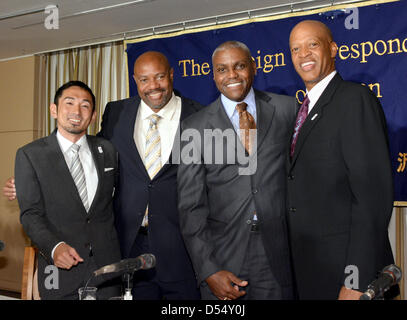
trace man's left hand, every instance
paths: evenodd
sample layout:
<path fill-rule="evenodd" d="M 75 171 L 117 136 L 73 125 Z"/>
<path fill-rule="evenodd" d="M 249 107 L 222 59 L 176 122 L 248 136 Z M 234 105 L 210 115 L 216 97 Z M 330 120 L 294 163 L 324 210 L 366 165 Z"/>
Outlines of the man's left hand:
<path fill-rule="evenodd" d="M 342 286 L 342 287 L 339 294 L 338 300 L 359 300 L 360 296 L 364 293 L 355 290 L 349 289 L 344 286 Z"/>

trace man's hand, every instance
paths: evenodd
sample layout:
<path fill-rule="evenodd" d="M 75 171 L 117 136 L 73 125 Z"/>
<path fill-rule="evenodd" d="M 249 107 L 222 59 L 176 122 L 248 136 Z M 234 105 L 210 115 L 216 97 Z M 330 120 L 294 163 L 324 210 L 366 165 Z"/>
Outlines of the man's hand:
<path fill-rule="evenodd" d="M 4 186 L 3 189 L 3 195 L 8 198 L 9 201 L 15 200 L 16 198 L 16 194 L 15 181 L 13 176 L 6 181 Z"/>
<path fill-rule="evenodd" d="M 72 266 L 76 266 L 79 262 L 83 262 L 84 261 L 79 255 L 74 248 L 65 243 L 61 243 L 55 248 L 53 260 L 54 260 L 54 265 L 58 267 L 58 268 L 67 269 L 69 270 Z"/>
<path fill-rule="evenodd" d="M 223 300 L 233 300 L 238 298 L 246 294 L 245 290 L 240 291 L 238 286 L 242 287 L 247 286 L 248 282 L 242 280 L 238 278 L 232 273 L 225 270 L 221 270 L 209 276 L 206 280 L 212 292 L 218 299 Z"/>
<path fill-rule="evenodd" d="M 359 300 L 360 296 L 364 293 L 355 290 L 349 289 L 344 286 L 343 286 L 340 291 L 339 295 L 338 300 Z"/>

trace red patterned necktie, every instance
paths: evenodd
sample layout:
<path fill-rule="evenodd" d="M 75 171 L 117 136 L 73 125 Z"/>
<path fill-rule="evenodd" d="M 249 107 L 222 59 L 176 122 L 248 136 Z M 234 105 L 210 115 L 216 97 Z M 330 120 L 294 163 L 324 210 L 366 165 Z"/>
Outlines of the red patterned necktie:
<path fill-rule="evenodd" d="M 308 96 L 306 96 L 302 104 L 298 113 L 296 121 L 291 145 L 290 156 L 292 157 L 294 153 L 295 147 L 298 137 L 299 132 L 308 114 L 308 109 L 310 100 L 309 100 Z"/>
<path fill-rule="evenodd" d="M 256 125 L 255 121 L 253 117 L 247 110 L 247 104 L 244 102 L 241 103 L 237 104 L 236 108 L 239 114 L 239 123 L 241 140 L 247 152 L 248 152 L 250 155 L 253 150 L 251 150 L 252 147 L 250 141 L 249 130 L 252 129 L 256 129 Z"/>

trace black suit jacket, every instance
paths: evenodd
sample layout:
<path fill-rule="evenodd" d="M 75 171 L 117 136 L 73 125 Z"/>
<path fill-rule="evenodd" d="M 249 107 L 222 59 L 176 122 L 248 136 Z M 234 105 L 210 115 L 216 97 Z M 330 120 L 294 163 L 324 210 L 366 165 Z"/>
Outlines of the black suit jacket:
<path fill-rule="evenodd" d="M 337 299 L 340 287 L 344 285 L 347 276 L 356 276 L 353 266 L 358 267 L 359 290 L 364 290 L 382 268 L 393 262 L 392 254 L 388 238 L 388 224 L 392 214 L 393 186 L 384 113 L 378 100 L 369 89 L 361 85 L 345 81 L 337 74 L 329 84 L 306 119 L 299 133 L 294 155 L 289 165 L 288 188 L 289 227 L 295 273 L 300 299 Z M 346 266 L 352 267 L 345 271 Z"/>
<path fill-rule="evenodd" d="M 120 173 L 118 186 L 115 195 L 115 218 L 123 256 L 128 257 L 142 222 L 147 204 L 149 204 L 149 249 L 156 257 L 156 265 L 157 275 L 160 280 L 169 282 L 195 278 L 192 266 L 183 241 L 179 226 L 177 192 L 177 182 L 176 178 L 178 165 L 169 163 L 163 166 L 151 181 L 136 147 L 133 136 L 135 123 L 140 101 L 139 96 L 123 100 L 108 103 L 105 109 L 100 135 L 110 140 L 118 151 Z M 181 121 L 202 107 L 194 101 L 182 97 Z M 178 144 L 176 140 L 174 147 Z"/>
<path fill-rule="evenodd" d="M 91 249 L 97 268 L 120 260 L 120 250 L 116 231 L 114 227 L 113 206 L 113 195 L 117 166 L 116 153 L 111 143 L 103 139 L 92 136 L 86 136 L 97 169 L 98 177 L 98 186 L 95 196 L 88 213 L 85 210 L 70 172 L 58 143 L 55 132 L 49 136 L 35 141 L 21 148 L 17 152 L 15 164 L 15 180 L 18 201 L 21 211 L 21 222 L 27 234 L 38 247 L 40 254 L 38 260 L 38 282 L 41 299 L 59 299 L 71 297 L 76 294 L 79 287 L 84 286 L 90 275 L 87 265 Z M 85 261 L 68 270 L 59 269 L 59 290 L 47 290 L 44 285 L 45 279 L 51 272 L 45 273 L 45 267 L 53 263 L 51 256 L 51 250 L 62 240 L 74 248 Z M 106 172 L 105 168 L 114 168 Z"/>
<path fill-rule="evenodd" d="M 216 163 L 215 148 L 210 145 L 210 141 L 187 141 L 182 148 L 187 148 L 193 143 L 196 150 L 203 150 L 192 164 L 181 163 L 178 173 L 179 204 L 181 228 L 198 277 L 199 284 L 204 285 L 203 281 L 209 276 L 221 270 L 228 270 L 238 275 L 242 266 L 248 243 L 253 215 L 255 210 L 258 217 L 265 250 L 268 256 L 272 272 L 282 288 L 282 298 L 292 298 L 292 277 L 290 264 L 285 204 L 286 190 L 286 172 L 285 168 L 287 148 L 294 120 L 296 108 L 295 101 L 291 97 L 267 93 L 255 90 L 257 121 L 257 152 L 252 155 L 252 167 L 256 170 L 250 175 L 243 175 L 239 170 L 241 161 L 236 158 L 236 151 L 243 148 L 224 109 L 220 98 L 206 108 L 190 117 L 182 123 L 183 131 L 194 128 L 203 138 L 207 129 L 219 129 L 223 132 L 230 131 L 235 138 L 236 146 L 232 143 L 224 143 L 222 149 L 223 161 Z M 234 161 L 227 161 L 227 153 L 234 155 Z M 212 156 L 208 162 L 208 148 L 212 148 Z"/>

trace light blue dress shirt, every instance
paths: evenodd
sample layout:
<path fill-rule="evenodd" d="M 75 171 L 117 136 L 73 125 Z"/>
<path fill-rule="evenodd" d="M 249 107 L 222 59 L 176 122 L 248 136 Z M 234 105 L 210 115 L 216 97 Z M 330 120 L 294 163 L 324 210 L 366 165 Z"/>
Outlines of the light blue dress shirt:
<path fill-rule="evenodd" d="M 253 117 L 256 123 L 257 123 L 255 96 L 253 88 L 252 87 L 244 100 L 239 102 L 233 101 L 227 98 L 227 97 L 222 94 L 221 97 L 221 101 L 224 108 L 228 116 L 231 121 L 236 132 L 239 133 L 240 126 L 239 123 L 239 115 L 237 110 L 236 109 L 237 104 L 243 102 L 247 103 L 247 110 Z"/>

